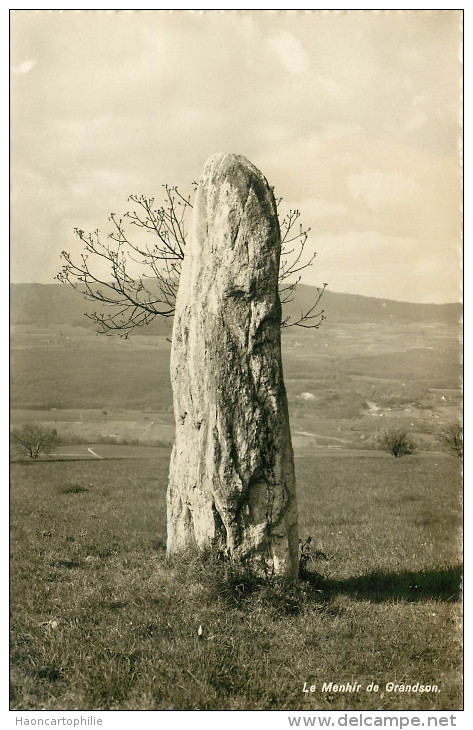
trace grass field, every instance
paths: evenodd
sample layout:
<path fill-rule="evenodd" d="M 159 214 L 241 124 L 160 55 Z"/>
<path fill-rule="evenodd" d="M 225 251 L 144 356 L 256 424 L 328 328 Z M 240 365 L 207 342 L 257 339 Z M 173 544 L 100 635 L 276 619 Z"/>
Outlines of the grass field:
<path fill-rule="evenodd" d="M 189 559 L 169 563 L 165 562 L 165 496 L 169 451 L 153 450 L 156 458 L 78 461 L 48 461 L 12 464 L 11 496 L 12 547 L 11 564 L 11 707 L 19 709 L 312 709 L 461 710 L 460 545 L 461 504 L 458 458 L 444 454 L 428 453 L 396 459 L 389 456 L 301 456 L 296 459 L 301 537 L 312 536 L 317 556 L 297 586 L 259 585 L 225 567 Z M 411 694 L 385 691 L 386 683 L 436 685 L 439 691 Z M 354 693 L 322 692 L 322 682 L 359 682 L 363 689 Z M 303 693 L 304 682 L 317 685 L 314 694 Z M 377 694 L 364 689 L 372 681 L 381 686 Z"/>
<path fill-rule="evenodd" d="M 18 455 L 11 471 L 11 707 L 19 709 L 316 709 L 457 710 L 461 708 L 461 477 L 459 460 L 441 447 L 435 437 L 441 425 L 459 418 L 461 402 L 458 327 L 446 324 L 391 322 L 328 322 L 317 332 L 287 331 L 283 337 L 283 357 L 296 464 L 301 540 L 311 536 L 313 558 L 297 586 L 263 585 L 208 557 L 203 563 L 192 556 L 171 563 L 165 560 L 165 494 L 173 420 L 169 374 L 169 343 L 165 336 L 134 336 L 127 341 L 97 337 L 83 327 L 17 325 L 12 334 L 11 426 L 35 422 L 57 429 L 61 442 L 51 455 L 34 462 Z M 413 432 L 421 451 L 398 460 L 374 449 L 376 434 L 387 426 L 399 426 Z M 438 692 L 408 693 L 386 691 L 386 683 L 436 685 Z M 360 683 L 359 692 L 323 691 L 323 683 Z M 304 683 L 317 685 L 314 693 L 302 692 Z M 365 690 L 371 681 L 380 686 L 377 693 Z"/>
<path fill-rule="evenodd" d="M 434 436 L 443 423 L 458 418 L 461 402 L 460 378 L 461 372 L 458 328 L 442 324 L 407 323 L 377 324 L 369 323 L 347 324 L 328 321 L 318 332 L 289 330 L 283 334 L 283 356 L 294 446 L 297 451 L 314 452 L 314 447 L 373 448 L 375 435 L 387 425 L 401 426 L 414 433 L 422 449 L 438 448 Z M 173 436 L 173 419 L 169 369 L 170 344 L 166 337 L 137 335 L 127 340 L 99 337 L 80 327 L 64 329 L 59 326 L 39 329 L 22 325 L 13 327 L 11 400 L 13 425 L 36 421 L 55 428 L 65 443 L 116 443 L 153 446 L 171 444 Z"/>

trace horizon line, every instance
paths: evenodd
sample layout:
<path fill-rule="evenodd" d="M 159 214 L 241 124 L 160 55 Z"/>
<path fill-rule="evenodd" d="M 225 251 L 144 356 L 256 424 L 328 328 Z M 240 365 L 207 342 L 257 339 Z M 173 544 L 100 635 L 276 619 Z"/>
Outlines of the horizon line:
<path fill-rule="evenodd" d="M 325 291 L 327 293 L 336 294 L 346 296 L 352 296 L 361 297 L 367 299 L 377 299 L 381 301 L 387 301 L 402 304 L 408 304 L 429 306 L 464 305 L 463 299 L 457 300 L 451 300 L 439 302 L 432 302 L 434 301 L 425 302 L 406 300 L 396 299 L 387 297 L 343 291 L 335 291 L 326 286 Z M 13 286 L 63 286 L 63 283 L 54 281 L 45 283 L 37 281 L 19 282 L 10 281 L 8 285 Z M 298 286 L 301 286 L 315 289 L 320 288 L 321 290 L 322 286 L 313 285 L 300 282 Z"/>

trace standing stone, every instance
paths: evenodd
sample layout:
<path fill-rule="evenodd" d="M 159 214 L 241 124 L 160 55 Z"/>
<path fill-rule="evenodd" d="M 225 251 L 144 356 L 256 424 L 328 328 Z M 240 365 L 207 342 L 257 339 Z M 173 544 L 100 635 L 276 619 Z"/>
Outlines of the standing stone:
<path fill-rule="evenodd" d="M 168 554 L 192 548 L 213 548 L 267 576 L 281 575 L 296 579 L 298 570 L 298 541 L 294 465 L 286 394 L 283 379 L 280 336 L 281 308 L 278 292 L 278 275 L 281 241 L 275 199 L 264 175 L 245 158 L 234 154 L 216 154 L 206 162 L 197 191 L 189 239 L 181 275 L 174 322 L 171 357 L 171 375 L 176 426 L 167 497 Z"/>

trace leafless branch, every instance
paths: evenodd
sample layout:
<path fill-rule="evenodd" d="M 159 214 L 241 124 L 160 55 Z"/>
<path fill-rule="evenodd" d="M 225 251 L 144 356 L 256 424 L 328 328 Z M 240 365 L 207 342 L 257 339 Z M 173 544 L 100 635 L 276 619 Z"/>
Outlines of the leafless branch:
<path fill-rule="evenodd" d="M 140 195 L 131 195 L 128 199 L 134 208 L 120 217 L 113 213 L 108 217 L 113 229 L 104 240 L 98 229 L 90 234 L 76 227 L 75 232 L 84 246 L 78 261 L 74 261 L 68 252 L 62 251 L 63 266 L 56 278 L 82 294 L 86 300 L 100 303 L 101 310 L 85 313 L 98 327 L 98 332 L 107 334 L 118 333 L 126 338 L 136 328 L 149 324 L 156 317 L 169 318 L 173 316 L 182 263 L 185 253 L 187 232 L 186 217 L 192 207 L 191 196 L 182 194 L 176 186 L 164 185 L 164 202 L 157 206 L 155 199 Z M 300 222 L 301 211 L 290 209 L 280 223 L 282 245 L 279 278 L 279 291 L 282 304 L 292 302 L 303 271 L 313 265 L 316 254 L 304 255 L 310 229 L 304 229 Z M 282 323 L 283 327 L 297 326 L 317 329 L 325 318 L 323 310 L 316 312 L 326 284 L 318 292 L 315 303 L 294 321 L 287 317 Z M 141 235 L 132 239 L 125 227 L 126 223 L 138 229 Z M 281 202 L 280 197 L 277 201 L 278 210 Z"/>

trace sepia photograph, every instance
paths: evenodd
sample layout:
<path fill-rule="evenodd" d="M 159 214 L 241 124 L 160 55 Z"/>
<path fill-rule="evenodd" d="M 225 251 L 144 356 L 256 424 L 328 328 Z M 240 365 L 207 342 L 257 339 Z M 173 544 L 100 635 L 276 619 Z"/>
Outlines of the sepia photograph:
<path fill-rule="evenodd" d="M 463 711 L 463 394 L 462 387 L 463 241 L 463 10 L 20 10 L 10 11 L 10 709 L 23 726 L 34 711 L 79 712 L 92 725 L 98 711 L 285 711 L 291 727 L 328 713 L 369 712 L 395 720 L 402 713 Z"/>

